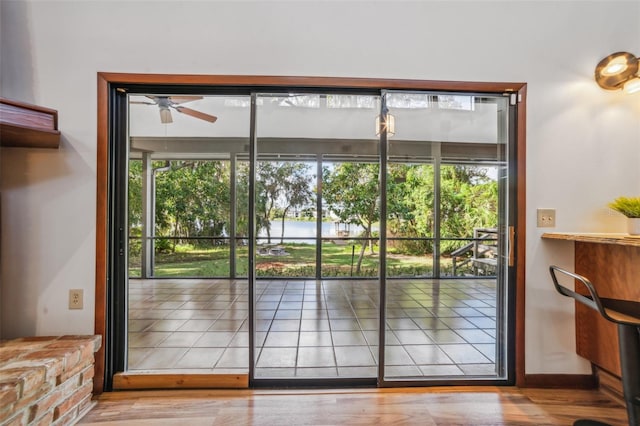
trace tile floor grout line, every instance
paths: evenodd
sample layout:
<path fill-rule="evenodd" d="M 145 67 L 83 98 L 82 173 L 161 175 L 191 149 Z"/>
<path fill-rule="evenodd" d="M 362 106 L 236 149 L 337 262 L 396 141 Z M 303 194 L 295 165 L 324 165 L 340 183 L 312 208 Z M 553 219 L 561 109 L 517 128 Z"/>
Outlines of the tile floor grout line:
<path fill-rule="evenodd" d="M 470 291 L 466 292 L 455 290 L 455 283 L 450 283 L 442 288 L 454 297 L 446 296 L 438 299 L 443 303 L 440 306 L 444 309 L 448 309 L 451 316 L 443 318 L 460 318 L 465 320 L 469 320 L 468 324 L 469 328 L 454 327 L 452 320 L 444 320 L 453 325 L 451 326 L 443 322 L 437 317 L 423 317 L 426 318 L 432 318 L 442 324 L 432 328 L 427 328 L 417 323 L 417 319 L 422 317 L 417 315 L 413 312 L 407 311 L 407 309 L 416 309 L 418 306 L 413 307 L 407 306 L 406 301 L 411 301 L 418 304 L 425 312 L 432 313 L 426 304 L 427 300 L 421 297 L 414 291 L 410 287 L 393 305 L 392 309 L 398 311 L 391 317 L 395 319 L 407 318 L 411 326 L 407 329 L 417 330 L 413 327 L 417 326 L 419 331 L 426 334 L 426 330 L 434 330 L 435 333 L 439 330 L 446 330 L 461 338 L 463 342 L 442 342 L 434 341 L 430 346 L 439 347 L 439 345 L 456 344 L 467 344 L 479 353 L 485 361 L 489 361 L 488 365 L 495 363 L 483 352 L 489 349 L 477 345 L 491 345 L 491 342 L 484 343 L 480 341 L 472 343 L 474 338 L 473 335 L 465 339 L 465 330 L 476 331 L 487 336 L 488 340 L 495 339 L 493 335 L 487 332 L 486 325 L 482 323 L 484 319 L 493 320 L 495 325 L 495 319 L 485 312 L 479 312 L 481 315 L 468 316 L 455 310 L 466 306 L 471 309 L 477 308 L 478 303 L 465 303 L 464 297 L 472 297 L 473 294 L 482 295 L 478 292 Z M 333 338 L 333 333 L 337 331 L 333 329 L 327 308 L 334 307 L 337 315 L 343 315 L 338 311 L 348 306 L 349 315 L 345 319 L 353 318 L 358 328 L 357 330 L 350 330 L 358 333 L 358 335 L 365 335 L 365 331 L 362 322 L 365 318 L 366 312 L 362 314 L 361 310 L 368 310 L 367 304 L 373 302 L 375 307 L 375 302 L 371 297 L 370 286 L 361 286 L 356 282 L 351 283 L 354 287 L 353 297 L 335 297 L 335 292 L 329 291 L 323 291 L 322 296 L 325 306 L 329 334 L 336 368 L 338 367 L 338 360 L 335 350 L 336 346 L 336 342 Z M 273 332 L 273 321 L 276 320 L 277 312 L 281 310 L 285 292 L 285 287 L 278 286 L 279 301 L 271 319 L 270 325 L 265 334 L 265 343 L 267 334 Z M 302 368 L 298 363 L 302 329 L 302 323 L 305 309 L 301 309 L 298 319 L 297 333 L 296 360 L 295 369 Z M 138 349 L 142 351 L 160 347 L 160 345 L 182 330 L 175 329 L 167 332 L 168 334 L 162 339 L 155 343 L 153 347 L 148 347 L 140 346 Z M 233 334 L 224 349 L 229 349 L 234 338 L 241 334 L 242 326 L 246 321 L 246 317 L 239 326 L 233 330 Z M 171 318 L 172 314 L 175 315 L 181 309 L 166 309 L 170 313 L 164 314 L 163 318 L 168 320 L 183 319 L 179 314 L 177 318 Z M 171 288 L 165 288 L 161 295 L 160 299 L 166 299 L 171 292 Z M 371 356 L 373 347 L 366 337 L 364 342 L 368 348 L 368 352 Z M 241 298 L 237 293 L 232 300 L 224 301 L 232 304 L 238 302 Z M 344 286 L 346 283 L 340 283 L 340 293 L 345 296 L 347 292 Z M 214 319 L 213 324 L 217 321 L 221 320 L 223 316 L 228 315 L 228 312 L 224 312 Z M 426 287 L 420 291 L 427 297 L 427 289 L 432 287 L 428 283 Z M 481 301 L 485 309 L 489 309 L 491 304 L 486 303 L 486 298 Z M 140 298 L 149 302 L 153 305 L 153 298 L 141 296 Z M 415 366 L 419 366 L 411 354 L 407 352 L 407 354 Z M 302 288 L 302 304 L 304 308 L 305 285 Z M 155 324 L 162 318 L 149 318 L 152 320 L 151 324 Z M 194 340 L 186 350 L 194 348 L 195 342 Z M 399 331 L 403 329 L 403 324 L 397 325 Z M 391 334 L 397 338 L 395 330 L 391 330 Z M 401 344 L 400 346 L 406 351 L 406 344 Z M 344 341 L 347 346 L 352 346 L 349 341 Z M 148 358 L 149 354 L 148 351 L 142 359 Z M 232 295 L 233 292 L 223 292 L 223 294 Z M 179 328 L 185 325 L 189 319 L 185 319 L 185 321 Z M 411 287 L 417 287 L 415 283 L 411 282 Z M 468 374 L 463 372 L 466 376 L 475 375 L 472 373 Z M 214 285 L 210 285 L 207 289 L 213 289 Z M 224 320 L 232 321 L 232 315 L 229 318 Z M 322 285 L 323 289 L 327 290 L 326 285 Z M 266 285 L 263 293 L 268 291 Z M 140 314 L 140 319 L 144 318 L 143 314 Z M 184 306 L 186 301 L 179 306 Z M 467 365 L 461 362 L 459 365 Z M 365 347 L 362 345 L 354 345 L 356 346 Z M 440 303 L 436 303 L 436 308 Z M 155 304 L 157 307 L 162 305 Z M 460 325 L 464 327 L 465 323 Z"/>

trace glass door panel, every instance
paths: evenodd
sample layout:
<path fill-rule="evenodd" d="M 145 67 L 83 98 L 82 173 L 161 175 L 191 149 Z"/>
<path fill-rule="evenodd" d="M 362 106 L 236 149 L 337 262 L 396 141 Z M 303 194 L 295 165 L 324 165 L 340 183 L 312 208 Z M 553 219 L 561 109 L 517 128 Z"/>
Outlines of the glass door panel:
<path fill-rule="evenodd" d="M 434 234 L 434 184 L 433 167 L 430 152 L 423 152 L 420 157 L 413 153 L 410 159 L 395 155 L 400 151 L 409 148 L 391 139 L 387 175 L 387 277 L 396 278 L 432 277 L 434 272 L 433 264 Z M 429 149 L 427 145 L 423 148 Z"/>
<path fill-rule="evenodd" d="M 249 228 L 249 183 L 250 173 L 248 155 L 244 154 L 235 156 L 235 179 L 236 185 L 235 190 L 231 190 L 236 194 L 235 203 L 235 247 L 234 254 L 229 261 L 234 264 L 235 272 L 235 277 L 248 278 L 248 250 Z"/>
<path fill-rule="evenodd" d="M 246 259 L 248 180 L 247 148 L 249 141 L 249 96 L 203 96 L 155 93 L 129 96 L 129 155 L 128 204 L 129 248 L 127 371 L 150 370 L 165 372 L 179 370 L 194 372 L 248 374 L 248 287 Z"/>
<path fill-rule="evenodd" d="M 498 166 L 483 164 L 474 165 L 465 164 L 441 164 L 440 173 L 441 190 L 440 195 L 441 206 L 440 211 L 441 246 L 440 269 L 442 276 L 466 277 L 495 277 L 497 273 L 498 241 Z"/>
<path fill-rule="evenodd" d="M 377 374 L 379 287 L 377 277 L 379 250 L 375 231 L 378 220 L 378 145 L 374 124 L 379 106 L 379 97 L 324 94 L 258 94 L 256 98 L 255 218 L 255 270 L 254 380 L 307 380 L 368 378 L 374 382 Z M 366 206 L 371 209 L 363 221 L 361 212 Z M 352 189 L 366 189 L 358 194 Z M 343 197 L 350 192 L 354 197 Z"/>
<path fill-rule="evenodd" d="M 323 161 L 322 202 L 324 217 L 322 229 L 323 254 L 322 259 L 322 278 L 377 278 L 379 274 L 379 193 L 379 162 L 363 162 L 358 158 L 346 158 L 341 161 Z"/>
<path fill-rule="evenodd" d="M 395 120 L 394 134 L 388 137 L 386 199 L 387 203 L 386 322 L 384 380 L 403 381 L 500 380 L 506 377 L 505 363 L 506 357 L 504 309 L 505 274 L 498 272 L 506 269 L 504 235 L 507 214 L 506 183 L 507 99 L 502 97 L 424 93 L 387 92 L 385 99 L 388 110 Z M 400 257 L 405 270 L 398 270 L 393 257 Z"/>
<path fill-rule="evenodd" d="M 284 161 L 273 161 L 273 155 L 261 154 L 258 158 L 256 170 L 256 223 L 257 229 L 256 276 L 274 279 L 292 277 L 316 277 L 316 213 L 314 192 L 316 180 L 315 169 L 315 162 L 290 160 Z"/>

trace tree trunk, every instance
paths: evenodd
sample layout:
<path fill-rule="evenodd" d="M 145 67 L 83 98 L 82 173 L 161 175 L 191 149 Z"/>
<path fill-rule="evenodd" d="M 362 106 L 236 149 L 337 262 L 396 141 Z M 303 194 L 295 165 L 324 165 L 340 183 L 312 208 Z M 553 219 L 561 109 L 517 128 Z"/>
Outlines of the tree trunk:
<path fill-rule="evenodd" d="M 362 240 L 362 244 L 358 260 L 356 271 L 358 273 L 360 273 L 365 251 L 365 250 L 367 246 L 368 239 L 371 234 L 370 227 L 369 225 L 366 229 L 364 237 L 366 239 Z"/>
<path fill-rule="evenodd" d="M 374 254 L 373 241 L 371 238 L 372 234 L 372 224 L 370 223 L 368 223 L 366 229 L 366 234 L 368 238 L 366 241 L 367 241 L 370 251 L 370 252 L 372 255 Z"/>
<path fill-rule="evenodd" d="M 268 239 L 267 244 L 271 244 L 270 222 L 267 218 L 266 224 L 267 238 Z"/>
<path fill-rule="evenodd" d="M 271 213 L 273 206 L 273 205 L 272 201 L 266 211 L 265 217 L 266 221 L 266 228 L 268 241 L 266 242 L 271 245 L 271 232 L 270 221 Z"/>
<path fill-rule="evenodd" d="M 172 253 L 175 253 L 177 238 L 179 232 L 178 229 L 179 223 L 177 219 L 176 220 L 174 228 L 174 238 L 172 242 Z"/>
<path fill-rule="evenodd" d="M 285 220 L 286 214 L 289 209 L 289 207 L 286 207 L 283 212 L 282 219 L 282 220 L 281 239 L 280 244 L 283 244 L 284 235 L 285 225 Z"/>
<path fill-rule="evenodd" d="M 364 254 L 367 243 L 366 240 L 363 240 L 356 268 L 356 274 L 359 274 L 361 270 L 361 266 L 363 261 Z"/>

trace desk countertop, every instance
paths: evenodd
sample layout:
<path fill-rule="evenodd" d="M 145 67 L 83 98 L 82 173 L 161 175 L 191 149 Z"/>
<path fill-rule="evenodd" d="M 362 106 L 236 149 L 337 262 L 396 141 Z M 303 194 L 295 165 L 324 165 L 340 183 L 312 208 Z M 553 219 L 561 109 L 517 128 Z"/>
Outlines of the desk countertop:
<path fill-rule="evenodd" d="M 549 239 L 584 242 L 594 243 L 609 244 L 628 246 L 635 246 L 640 247 L 640 236 L 634 236 L 624 233 L 575 233 L 551 232 L 542 234 L 542 239 Z"/>

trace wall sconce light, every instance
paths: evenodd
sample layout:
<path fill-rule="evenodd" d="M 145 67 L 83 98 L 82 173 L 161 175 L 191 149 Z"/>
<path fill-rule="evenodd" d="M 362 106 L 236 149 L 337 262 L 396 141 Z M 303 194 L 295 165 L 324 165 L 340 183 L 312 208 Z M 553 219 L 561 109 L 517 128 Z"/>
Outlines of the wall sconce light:
<path fill-rule="evenodd" d="M 384 113 L 376 117 L 376 136 L 380 136 L 383 130 L 386 128 L 387 137 L 391 137 L 395 135 L 395 117 L 386 110 Z"/>
<path fill-rule="evenodd" d="M 607 90 L 617 90 L 621 89 L 629 94 L 640 92 L 640 76 L 638 76 L 639 64 L 639 59 L 632 54 L 627 52 L 616 52 L 601 60 L 598 64 L 595 70 L 595 79 L 599 86 Z"/>

